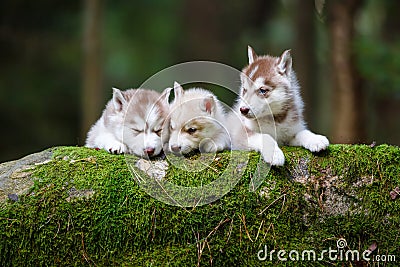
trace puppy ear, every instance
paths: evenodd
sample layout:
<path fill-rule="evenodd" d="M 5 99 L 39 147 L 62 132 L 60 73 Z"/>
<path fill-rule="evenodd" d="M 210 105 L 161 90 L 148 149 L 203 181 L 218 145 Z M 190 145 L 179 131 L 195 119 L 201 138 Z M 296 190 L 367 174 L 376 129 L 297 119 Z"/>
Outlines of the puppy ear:
<path fill-rule="evenodd" d="M 204 98 L 202 103 L 201 104 L 201 110 L 207 112 L 209 114 L 213 114 L 215 109 L 216 103 L 215 104 L 215 99 L 213 95 L 210 95 Z"/>
<path fill-rule="evenodd" d="M 124 96 L 123 92 L 116 88 L 112 88 L 113 90 L 113 97 L 112 99 L 115 110 L 119 112 L 122 111 L 123 107 L 123 106 L 127 104 L 127 102 Z"/>
<path fill-rule="evenodd" d="M 182 96 L 184 93 L 183 87 L 177 82 L 175 80 L 174 85 L 174 98 L 177 99 L 181 97 L 182 97 Z"/>
<path fill-rule="evenodd" d="M 248 45 L 248 62 L 249 64 L 253 63 L 257 58 L 257 55 L 252 47 Z"/>
<path fill-rule="evenodd" d="M 161 94 L 160 99 L 160 100 L 168 105 L 169 103 L 169 98 L 171 91 L 174 88 L 169 87 L 165 89 L 164 90 Z"/>
<path fill-rule="evenodd" d="M 284 74 L 289 75 L 289 74 L 292 70 L 292 60 L 290 52 L 291 51 L 290 49 L 285 51 L 284 51 L 277 61 L 278 72 L 282 75 Z"/>

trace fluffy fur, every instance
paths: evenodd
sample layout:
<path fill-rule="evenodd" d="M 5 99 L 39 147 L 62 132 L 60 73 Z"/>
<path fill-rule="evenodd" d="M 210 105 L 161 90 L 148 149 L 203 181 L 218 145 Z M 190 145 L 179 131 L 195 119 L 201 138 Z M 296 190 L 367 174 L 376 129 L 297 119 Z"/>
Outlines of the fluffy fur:
<path fill-rule="evenodd" d="M 225 113 L 221 103 L 217 100 L 216 96 L 209 91 L 199 88 L 192 88 L 184 91 L 180 84 L 175 81 L 174 88 L 175 97 L 170 106 L 170 115 L 168 120 L 169 124 L 169 135 L 168 150 L 176 154 L 186 154 L 194 150 L 199 150 L 206 153 L 211 152 L 221 151 L 230 147 L 230 140 L 229 135 L 224 125 Z"/>
<path fill-rule="evenodd" d="M 85 147 L 104 149 L 112 153 L 128 153 L 143 157 L 156 156 L 162 151 L 161 133 L 164 121 L 169 112 L 168 99 L 171 88 L 166 89 L 162 94 L 151 90 L 137 89 L 130 89 L 125 91 L 121 91 L 113 87 L 113 97 L 107 104 L 99 120 L 93 125 L 88 133 Z"/>
<path fill-rule="evenodd" d="M 284 51 L 280 57 L 264 56 L 257 56 L 253 49 L 249 45 L 248 50 L 249 64 L 242 70 L 240 96 L 234 109 L 240 115 L 245 128 L 233 129 L 234 135 L 238 135 L 245 132 L 249 137 L 247 146 L 252 149 L 269 154 L 263 158 L 274 165 L 283 165 L 284 161 L 284 157 L 282 152 L 278 146 L 283 144 L 297 146 L 302 146 L 313 152 L 315 152 L 325 149 L 329 144 L 328 139 L 324 136 L 315 134 L 308 130 L 303 118 L 303 109 L 304 105 L 300 95 L 300 88 L 294 71 L 292 68 L 292 59 L 289 50 Z M 238 147 L 246 145 L 239 142 Z M 270 150 L 269 153 L 265 150 Z"/>

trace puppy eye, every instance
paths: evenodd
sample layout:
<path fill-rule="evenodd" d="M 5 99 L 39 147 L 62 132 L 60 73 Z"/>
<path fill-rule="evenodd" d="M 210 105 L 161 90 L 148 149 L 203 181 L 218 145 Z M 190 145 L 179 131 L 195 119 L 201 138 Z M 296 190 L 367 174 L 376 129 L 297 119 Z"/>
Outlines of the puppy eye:
<path fill-rule="evenodd" d="M 131 130 L 135 133 L 141 133 L 142 131 L 135 128 L 131 128 Z"/>
<path fill-rule="evenodd" d="M 247 89 L 243 88 L 242 93 L 243 95 L 247 93 Z"/>
<path fill-rule="evenodd" d="M 198 129 L 192 127 L 188 129 L 187 128 L 187 132 L 190 134 L 192 134 L 196 132 L 197 130 Z"/>
<path fill-rule="evenodd" d="M 154 133 L 155 133 L 159 136 L 161 136 L 161 133 L 162 129 L 158 129 L 160 130 L 155 130 Z"/>
<path fill-rule="evenodd" d="M 270 93 L 270 89 L 266 87 L 262 87 L 258 89 L 258 93 L 261 95 L 264 95 L 268 93 L 269 91 Z"/>

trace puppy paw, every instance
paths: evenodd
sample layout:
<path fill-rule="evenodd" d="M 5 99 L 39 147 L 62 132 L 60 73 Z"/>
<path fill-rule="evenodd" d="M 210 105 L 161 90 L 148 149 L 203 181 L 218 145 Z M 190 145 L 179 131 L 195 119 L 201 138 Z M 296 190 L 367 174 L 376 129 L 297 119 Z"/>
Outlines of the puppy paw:
<path fill-rule="evenodd" d="M 329 144 L 329 140 L 324 136 L 312 133 L 311 131 L 307 130 L 302 130 L 304 131 L 300 131 L 290 143 L 292 145 L 297 146 L 301 146 L 311 151 L 312 152 L 318 152 L 327 148 Z"/>
<path fill-rule="evenodd" d="M 274 166 L 283 166 L 285 161 L 285 158 L 283 153 L 281 149 L 276 145 L 274 148 L 261 151 L 261 154 L 265 162 L 269 163 Z"/>
<path fill-rule="evenodd" d="M 313 134 L 315 135 L 310 138 L 309 138 L 303 143 L 303 147 L 311 151 L 312 152 L 318 152 L 322 150 L 325 150 L 329 145 L 329 140 L 325 136 L 317 134 Z"/>
<path fill-rule="evenodd" d="M 283 153 L 281 149 L 277 146 L 276 147 L 274 150 L 274 156 L 272 161 L 271 164 L 275 166 L 283 166 L 285 161 L 285 158 Z"/>
<path fill-rule="evenodd" d="M 318 152 L 327 148 L 329 144 L 329 140 L 324 136 L 320 135 L 314 135 L 314 137 L 310 140 L 309 141 L 304 143 L 304 147 L 312 152 Z"/>
<path fill-rule="evenodd" d="M 280 166 L 284 165 L 285 159 L 284 155 L 282 151 L 279 147 L 276 141 L 270 135 L 266 134 L 254 134 L 249 137 L 248 142 L 249 149 L 253 149 L 261 153 L 264 161 L 274 166 Z"/>
<path fill-rule="evenodd" d="M 199 149 L 201 153 L 215 153 L 219 151 L 223 151 L 224 150 L 224 146 L 221 144 L 216 143 L 214 140 L 210 139 L 207 138 L 202 140 L 199 145 Z"/>
<path fill-rule="evenodd" d="M 105 145 L 105 148 L 109 153 L 114 154 L 122 154 L 127 153 L 127 149 L 125 145 L 124 144 L 117 141 L 113 141 L 115 142 L 111 142 Z"/>

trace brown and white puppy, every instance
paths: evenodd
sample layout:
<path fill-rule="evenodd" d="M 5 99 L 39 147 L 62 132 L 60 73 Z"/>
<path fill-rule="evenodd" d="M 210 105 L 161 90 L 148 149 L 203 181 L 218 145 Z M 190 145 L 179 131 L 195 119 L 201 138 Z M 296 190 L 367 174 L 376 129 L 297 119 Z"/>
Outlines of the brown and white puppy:
<path fill-rule="evenodd" d="M 284 161 L 283 153 L 280 150 L 277 145 L 283 145 L 302 146 L 313 152 L 320 151 L 326 149 L 329 144 L 328 139 L 324 136 L 315 134 L 307 129 L 303 116 L 303 109 L 304 105 L 300 95 L 300 87 L 297 80 L 296 75 L 292 67 L 292 59 L 289 50 L 284 51 L 280 57 L 266 56 L 257 56 L 252 48 L 248 45 L 248 58 L 249 64 L 242 70 L 240 96 L 234 108 L 236 112 L 241 114 L 244 125 L 249 136 L 249 147 L 253 149 L 258 147 L 259 148 L 267 149 L 264 142 L 268 143 L 274 155 L 270 161 L 273 165 L 283 165 Z M 277 142 L 271 142 L 271 136 Z M 262 134 L 262 136 L 255 134 L 257 133 Z"/>
<path fill-rule="evenodd" d="M 197 150 L 207 153 L 215 152 L 230 148 L 230 140 L 229 135 L 224 124 L 225 118 L 225 112 L 221 104 L 213 93 L 201 88 L 193 88 L 184 90 L 179 83 L 175 82 L 174 87 L 174 93 L 175 97 L 170 106 L 170 114 L 168 119 L 169 127 L 169 133 L 168 150 L 173 153 L 178 154 L 186 154 L 192 151 Z"/>
<path fill-rule="evenodd" d="M 157 156 L 162 150 L 161 134 L 162 128 L 169 111 L 168 99 L 171 88 L 166 88 L 162 94 L 155 91 L 142 89 L 130 89 L 125 91 L 121 91 L 113 87 L 113 97 L 107 104 L 100 118 L 91 128 L 88 133 L 85 147 L 104 149 L 112 153 L 126 153 L 144 157 Z"/>

